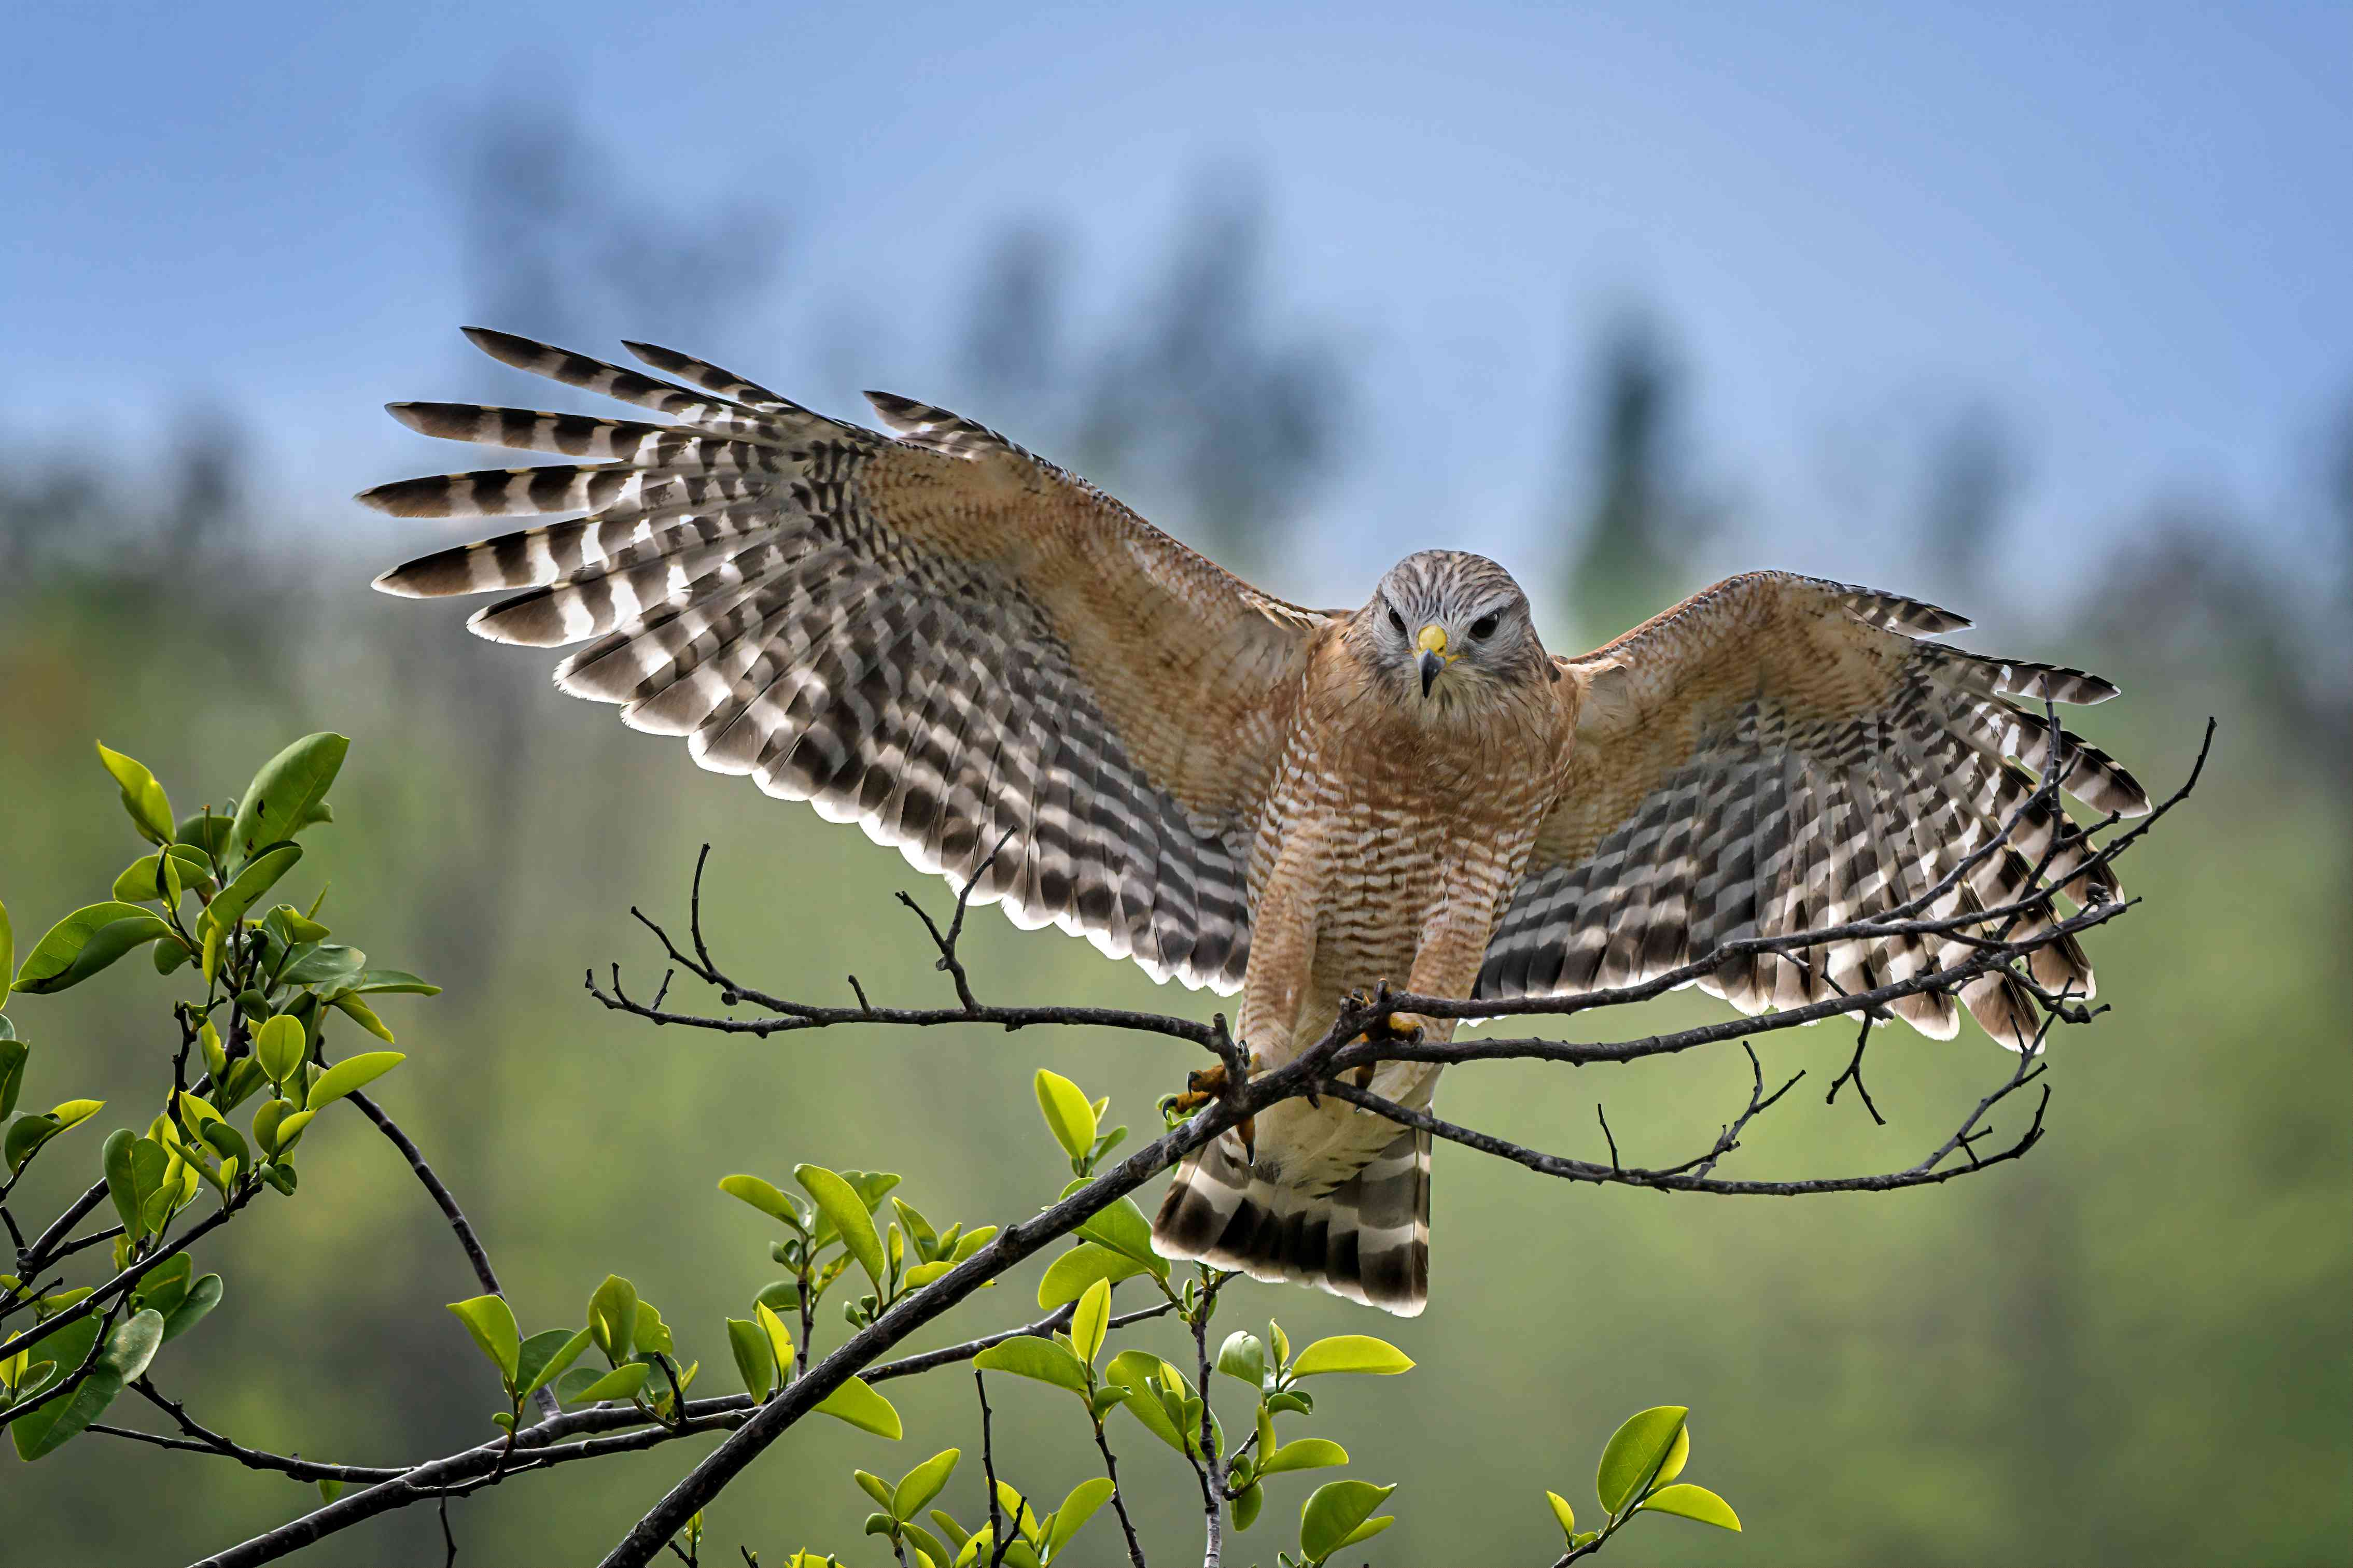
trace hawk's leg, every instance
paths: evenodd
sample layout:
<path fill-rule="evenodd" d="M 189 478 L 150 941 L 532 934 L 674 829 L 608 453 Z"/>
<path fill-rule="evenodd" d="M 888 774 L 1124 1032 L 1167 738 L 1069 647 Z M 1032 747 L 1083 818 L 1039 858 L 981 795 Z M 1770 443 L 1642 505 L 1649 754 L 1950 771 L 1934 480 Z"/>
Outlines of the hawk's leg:
<path fill-rule="evenodd" d="M 1241 1086 L 1234 1082 L 1223 1061 L 1188 1074 L 1186 1091 L 1161 1099 L 1158 1106 L 1170 1127 L 1215 1100 L 1224 1098 Z M 1243 1142 L 1246 1159 L 1254 1157 L 1255 1137 L 1254 1118 L 1245 1118 L 1236 1128 Z M 1248 1075 L 1254 1076 L 1261 1065 L 1258 1054 L 1244 1046 Z"/>
<path fill-rule="evenodd" d="M 1422 1021 L 1416 1016 L 1399 1012 L 1390 1012 L 1351 1039 L 1349 1045 L 1396 1041 L 1417 1042 L 1423 1037 Z M 1357 1089 L 1367 1090 L 1371 1089 L 1378 1064 L 1367 1063 L 1350 1071 L 1350 1079 Z M 1353 993 L 1345 999 L 1348 1006 L 1359 1008 L 1374 1005 L 1377 996 L 1385 995 L 1390 988 L 1388 981 L 1383 979 L 1375 994 Z"/>

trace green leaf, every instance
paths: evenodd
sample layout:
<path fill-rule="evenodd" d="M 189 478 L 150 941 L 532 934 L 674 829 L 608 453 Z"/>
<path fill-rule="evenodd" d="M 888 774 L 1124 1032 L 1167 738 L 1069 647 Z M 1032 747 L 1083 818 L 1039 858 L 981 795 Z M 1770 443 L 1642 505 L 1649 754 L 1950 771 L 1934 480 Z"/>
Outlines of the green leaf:
<path fill-rule="evenodd" d="M 1395 1375 L 1409 1370 L 1417 1363 L 1395 1347 L 1373 1336 L 1351 1334 L 1318 1340 L 1299 1352 L 1290 1370 L 1293 1378 L 1329 1373 L 1349 1373 Z"/>
<path fill-rule="evenodd" d="M 905 1282 L 909 1288 L 918 1288 L 930 1283 L 950 1272 L 956 1265 L 951 1260 L 943 1259 L 917 1265 L 908 1270 L 905 1276 Z"/>
<path fill-rule="evenodd" d="M 919 1525 L 912 1523 L 903 1523 L 903 1533 L 935 1568 L 948 1568 L 955 1555 L 938 1538 Z"/>
<path fill-rule="evenodd" d="M 1073 1313 L 1070 1331 L 1073 1351 L 1082 1362 L 1091 1365 L 1101 1349 L 1107 1331 L 1111 1288 L 1108 1280 L 1097 1280 L 1081 1296 Z"/>
<path fill-rule="evenodd" d="M 216 895 L 206 908 L 202 924 L 209 930 L 230 932 L 250 907 L 301 859 L 303 851 L 292 843 L 280 843 L 267 848 L 248 861 L 230 883 Z"/>
<path fill-rule="evenodd" d="M 1259 1469 L 1260 1476 L 1314 1468 L 1344 1466 L 1350 1462 L 1346 1451 L 1337 1443 L 1327 1439 L 1309 1437 L 1295 1440 L 1262 1456 Z"/>
<path fill-rule="evenodd" d="M 364 971 L 366 954 L 362 950 L 343 944 L 316 943 L 308 945 L 311 949 L 287 965 L 280 976 L 281 984 L 292 985 L 312 985 L 325 991 L 349 987 Z"/>
<path fill-rule="evenodd" d="M 1568 1501 L 1559 1494 L 1548 1490 L 1546 1494 L 1554 1515 L 1566 1537 L 1573 1537 L 1576 1533 L 1576 1524 L 1574 1510 Z"/>
<path fill-rule="evenodd" d="M 610 1274 L 591 1297 L 587 1323 L 594 1343 L 616 1364 L 626 1362 L 635 1349 L 638 1296 L 632 1282 Z"/>
<path fill-rule="evenodd" d="M 1340 1542 L 1341 1550 L 1355 1545 L 1378 1535 L 1395 1523 L 1394 1516 L 1379 1516 L 1366 1520 Z"/>
<path fill-rule="evenodd" d="M 890 1509 L 892 1498 L 892 1487 L 880 1477 L 861 1469 L 854 1469 L 852 1473 L 853 1479 L 870 1497 L 885 1510 Z M 889 1514 L 871 1516 L 881 1518 L 887 1525 L 895 1521 Z M 874 1532 L 870 1526 L 869 1533 Z"/>
<path fill-rule="evenodd" d="M 440 994 L 442 988 L 406 972 L 391 969 L 365 969 L 348 988 L 351 993 L 364 994 L 401 993 L 431 995 Z"/>
<path fill-rule="evenodd" d="M 960 1449 L 950 1447 L 911 1469 L 901 1480 L 884 1505 L 900 1521 L 912 1521 L 942 1491 L 960 1459 Z"/>
<path fill-rule="evenodd" d="M 14 1111 L 21 1089 L 24 1068 L 30 1053 L 26 1043 L 12 1038 L 0 1038 L 0 1119 Z M 0 1015 L 0 1031 L 5 1031 L 7 1020 Z M 0 977 L 0 995 L 5 995 L 5 977 Z"/>
<path fill-rule="evenodd" d="M 878 1209 L 885 1195 L 901 1183 L 902 1178 L 896 1173 L 846 1170 L 839 1173 L 857 1194 L 871 1215 Z"/>
<path fill-rule="evenodd" d="M 1090 1287 L 1100 1281 L 1114 1282 L 1146 1271 L 1146 1267 L 1137 1259 L 1089 1242 L 1081 1244 L 1061 1254 L 1049 1266 L 1039 1286 L 1038 1301 L 1040 1308 L 1052 1309 L 1079 1300 Z"/>
<path fill-rule="evenodd" d="M 860 1378 L 851 1376 L 815 1408 L 860 1428 L 895 1441 L 902 1437 L 903 1428 L 900 1416 L 892 1404 Z"/>
<path fill-rule="evenodd" d="M 805 1228 L 804 1223 L 786 1194 L 772 1184 L 755 1175 L 733 1174 L 723 1178 L 718 1184 L 719 1190 L 798 1230 Z"/>
<path fill-rule="evenodd" d="M 1050 1559 L 1078 1532 L 1112 1496 L 1114 1490 L 1113 1483 L 1106 1478 L 1096 1477 L 1076 1485 L 1051 1515 L 1045 1532 L 1044 1553 Z"/>
<path fill-rule="evenodd" d="M 173 846 L 166 851 L 153 852 L 137 858 L 114 880 L 112 897 L 118 900 L 137 903 L 158 901 L 175 904 L 169 884 L 158 881 L 164 875 L 162 861 L 167 858 L 173 860 L 183 888 L 210 880 L 210 866 L 200 850 L 189 846 Z"/>
<path fill-rule="evenodd" d="M 1690 1430 L 1687 1420 L 1678 1433 L 1666 1458 L 1651 1484 L 1655 1489 L 1672 1481 L 1679 1476 L 1687 1461 L 1690 1449 Z"/>
<path fill-rule="evenodd" d="M 617 1367 L 589 1383 L 569 1397 L 575 1403 L 591 1403 L 630 1400 L 642 1389 L 655 1370 L 649 1363 L 630 1362 Z"/>
<path fill-rule="evenodd" d="M 554 1383 L 554 1389 L 560 1405 L 571 1405 L 576 1403 L 581 1394 L 602 1379 L 605 1373 L 593 1366 L 575 1366 L 559 1376 Z"/>
<path fill-rule="evenodd" d="M 120 1129 L 107 1138 L 101 1151 L 101 1165 L 109 1194 L 128 1235 L 135 1240 L 142 1233 L 132 1163 L 132 1149 L 139 1140 L 130 1129 Z"/>
<path fill-rule="evenodd" d="M 211 859 L 216 859 L 225 854 L 228 842 L 230 818 L 206 808 L 181 819 L 174 837 L 175 843 L 193 847 Z"/>
<path fill-rule="evenodd" d="M 16 976 L 13 989 L 23 994 L 40 994 L 61 991 L 100 971 L 142 942 L 170 933 L 170 927 L 153 912 L 130 903 L 111 900 L 79 909 L 53 926 L 26 955 Z"/>
<path fill-rule="evenodd" d="M 591 1335 L 586 1328 L 574 1333 L 558 1328 L 535 1334 L 522 1342 L 518 1353 L 516 1376 L 519 1385 L 519 1397 L 527 1397 L 565 1374 L 591 1342 Z"/>
<path fill-rule="evenodd" d="M 351 1056 L 332 1065 L 311 1085 L 304 1108 L 313 1111 L 375 1080 L 406 1059 L 402 1052 L 375 1051 Z"/>
<path fill-rule="evenodd" d="M 259 847 L 288 840 L 314 822 L 327 820 L 322 812 L 325 796 L 345 758 L 350 742 L 346 737 L 323 731 L 294 742 L 261 767 L 242 796 L 230 830 L 229 842 L 233 853 L 251 856 Z"/>
<path fill-rule="evenodd" d="M 921 1212 L 893 1194 L 890 1200 L 911 1243 L 916 1248 L 921 1258 L 927 1260 L 940 1257 L 940 1241 L 936 1230 Z"/>
<path fill-rule="evenodd" d="M 1736 1513 L 1723 1499 L 1706 1489 L 1689 1483 L 1680 1483 L 1661 1488 L 1645 1497 L 1638 1506 L 1638 1511 L 1656 1511 L 1693 1520 L 1738 1533 L 1743 1529 Z"/>
<path fill-rule="evenodd" d="M 765 1332 L 754 1321 L 729 1318 L 725 1321 L 731 1349 L 740 1374 L 750 1395 L 756 1401 L 764 1400 L 776 1385 L 776 1367 L 773 1347 Z"/>
<path fill-rule="evenodd" d="M 635 1351 L 643 1353 L 674 1354 L 675 1347 L 671 1332 L 656 1308 L 650 1303 L 640 1300 L 637 1305 L 633 1341 Z"/>
<path fill-rule="evenodd" d="M 1124 1195 L 1108 1205 L 1078 1227 L 1076 1235 L 1141 1262 L 1158 1278 L 1166 1279 L 1170 1264 L 1152 1248 L 1151 1225 L 1133 1200 Z"/>
<path fill-rule="evenodd" d="M 1001 1371 L 1043 1382 L 1083 1394 L 1089 1388 L 1086 1366 L 1074 1352 L 1056 1342 L 1024 1334 L 1000 1342 L 975 1356 L 973 1365 L 977 1369 Z"/>
<path fill-rule="evenodd" d="M 331 1004 L 370 1034 L 388 1044 L 396 1043 L 395 1035 L 375 1012 L 355 994 L 345 992 L 334 995 Z"/>
<path fill-rule="evenodd" d="M 307 1055 L 307 1040 L 301 1022 L 290 1016 L 280 1015 L 264 1020 L 254 1033 L 254 1054 L 272 1083 L 283 1089 L 301 1069 Z"/>
<path fill-rule="evenodd" d="M 1231 1514 L 1236 1531 L 1248 1531 L 1261 1512 L 1264 1498 L 1262 1487 L 1254 1482 L 1232 1498 Z"/>
<path fill-rule="evenodd" d="M 804 1163 L 794 1167 L 795 1179 L 807 1190 L 843 1240 L 848 1250 L 857 1259 L 880 1290 L 887 1269 L 881 1243 L 863 1197 L 842 1175 L 821 1166 Z"/>
<path fill-rule="evenodd" d="M 1180 1455 L 1189 1455 L 1198 1444 L 1197 1433 L 1180 1432 L 1159 1400 L 1158 1388 L 1164 1376 L 1180 1387 L 1183 1380 L 1160 1358 L 1144 1351 L 1127 1351 L 1114 1357 L 1103 1373 L 1105 1382 L 1131 1391 L 1125 1405 L 1142 1426 Z"/>
<path fill-rule="evenodd" d="M 1041 1068 L 1035 1075 L 1034 1087 L 1039 1104 L 1050 1131 L 1073 1161 L 1089 1153 L 1096 1135 L 1096 1115 L 1087 1098 L 1071 1080 Z"/>
<path fill-rule="evenodd" d="M 100 742 L 97 748 L 101 763 L 120 785 L 122 805 L 143 837 L 160 846 L 170 842 L 174 833 L 174 818 L 165 792 L 150 770 L 134 759 L 112 751 Z"/>
<path fill-rule="evenodd" d="M 1254 1390 L 1261 1386 L 1265 1372 L 1265 1348 L 1256 1336 L 1244 1331 L 1235 1331 L 1223 1342 L 1216 1359 L 1215 1371 L 1243 1382 Z"/>
<path fill-rule="evenodd" d="M 1343 1546 L 1373 1514 L 1373 1510 L 1395 1490 L 1395 1485 L 1378 1486 L 1356 1479 L 1338 1479 L 1319 1487 L 1303 1505 L 1300 1543 L 1303 1553 L 1312 1561 L 1321 1561 Z"/>
<path fill-rule="evenodd" d="M 0 1153 L 4 1153 L 8 1171 L 13 1174 L 20 1172 L 44 1144 L 64 1130 L 58 1120 L 50 1113 L 36 1112 L 18 1117 L 8 1124 L 4 1142 L 0 1140 Z"/>
<path fill-rule="evenodd" d="M 448 1305 L 447 1310 L 459 1319 L 478 1345 L 501 1373 L 502 1382 L 511 1391 L 517 1386 L 521 1339 L 515 1318 L 506 1300 L 495 1294 L 488 1294 Z"/>
<path fill-rule="evenodd" d="M 150 1363 L 163 1338 L 164 1317 L 153 1310 L 143 1310 L 114 1328 L 90 1374 L 75 1388 L 63 1392 L 12 1423 L 10 1431 L 21 1458 L 29 1461 L 42 1458 L 79 1435 Z M 93 1316 L 59 1331 L 49 1347 L 59 1367 L 69 1372 L 79 1367 L 97 1337 L 99 1320 Z"/>
<path fill-rule="evenodd" d="M 794 1345 L 789 1330 L 782 1319 L 764 1300 L 755 1303 L 755 1321 L 768 1337 L 780 1380 L 794 1361 Z"/>
<path fill-rule="evenodd" d="M 1624 1422 L 1607 1444 L 1597 1472 L 1597 1494 L 1605 1511 L 1613 1516 L 1620 1514 L 1652 1479 L 1672 1448 L 1687 1415 L 1687 1406 L 1658 1406 L 1640 1412 Z"/>

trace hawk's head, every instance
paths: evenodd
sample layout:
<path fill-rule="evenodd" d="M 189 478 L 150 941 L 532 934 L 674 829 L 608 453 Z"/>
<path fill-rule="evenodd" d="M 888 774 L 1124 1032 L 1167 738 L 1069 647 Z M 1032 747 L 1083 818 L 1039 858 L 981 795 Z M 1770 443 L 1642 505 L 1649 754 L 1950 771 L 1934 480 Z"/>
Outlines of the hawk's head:
<path fill-rule="evenodd" d="M 1391 693 L 1443 710 L 1474 706 L 1511 689 L 1550 679 L 1552 667 L 1535 632 L 1526 596 L 1507 571 L 1485 557 L 1461 552 L 1427 551 L 1406 557 L 1388 573 L 1350 630 L 1360 652 Z"/>

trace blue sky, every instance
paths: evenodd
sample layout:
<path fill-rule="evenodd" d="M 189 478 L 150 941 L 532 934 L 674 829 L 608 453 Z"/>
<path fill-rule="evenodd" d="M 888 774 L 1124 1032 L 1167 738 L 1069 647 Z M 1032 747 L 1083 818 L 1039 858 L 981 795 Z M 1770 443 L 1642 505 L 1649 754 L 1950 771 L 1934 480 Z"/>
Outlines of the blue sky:
<path fill-rule="evenodd" d="M 1779 565 L 1901 577 L 1909 445 L 1944 411 L 1989 399 L 2023 444 L 2022 535 L 2089 529 L 2110 543 L 2158 496 L 2219 497 L 2266 528 L 2297 514 L 2328 416 L 2353 389 L 2352 6 L 1673 6 L 645 7 L 578 1 L 560 6 L 37 6 L 10 24 L 17 68 L 0 108 L 0 429 L 132 448 L 206 399 L 251 422 L 299 526 L 370 529 L 337 498 L 411 465 L 457 466 L 392 426 L 374 405 L 394 396 L 514 395 L 459 366 L 451 329 L 468 315 L 448 171 L 453 137 L 499 98 L 573 102 L 632 186 L 687 204 L 751 192 L 786 215 L 782 288 L 772 308 L 698 352 L 837 409 L 868 384 L 955 402 L 954 353 L 971 267 L 1007 213 L 1037 213 L 1069 228 L 1101 312 L 1155 267 L 1200 169 L 1256 169 L 1273 220 L 1282 310 L 1345 342 L 1365 385 L 1344 481 L 1321 504 L 1325 556 L 1268 585 L 1306 595 L 1361 591 L 1355 540 L 1525 551 L 1577 372 L 1571 347 L 1628 300 L 1668 322 L 1693 379 L 1690 446 L 1698 477 L 1769 533 Z"/>

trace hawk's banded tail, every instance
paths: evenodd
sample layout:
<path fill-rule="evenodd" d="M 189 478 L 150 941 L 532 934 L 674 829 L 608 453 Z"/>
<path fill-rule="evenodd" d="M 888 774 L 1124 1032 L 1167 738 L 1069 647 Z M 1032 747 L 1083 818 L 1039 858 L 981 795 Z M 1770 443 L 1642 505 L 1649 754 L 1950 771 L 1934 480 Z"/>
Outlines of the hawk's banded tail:
<path fill-rule="evenodd" d="M 1305 1282 L 1344 1298 L 1408 1317 L 1419 1315 L 1428 1298 L 1430 1149 L 1427 1133 L 1407 1129 L 1356 1175 L 1324 1193 L 1257 1178 L 1231 1131 L 1204 1148 L 1179 1166 L 1154 1225 L 1153 1245 L 1164 1256 L 1245 1272 L 1257 1280 Z"/>

